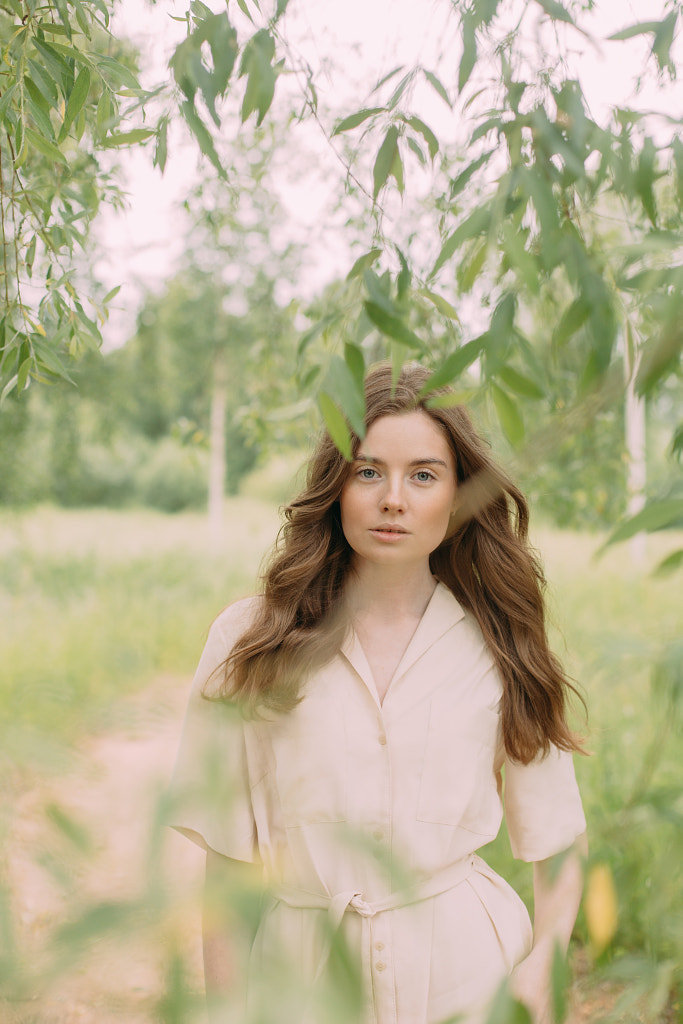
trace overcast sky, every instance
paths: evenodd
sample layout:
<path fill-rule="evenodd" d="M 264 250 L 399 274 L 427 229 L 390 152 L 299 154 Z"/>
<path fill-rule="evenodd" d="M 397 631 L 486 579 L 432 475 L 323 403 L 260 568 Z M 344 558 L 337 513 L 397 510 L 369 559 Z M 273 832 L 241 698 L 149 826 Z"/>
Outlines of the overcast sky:
<path fill-rule="evenodd" d="M 443 57 L 456 70 L 460 51 L 455 18 L 446 18 L 448 5 L 438 0 L 346 0 L 342 3 L 291 0 L 287 17 L 288 37 L 318 73 L 317 84 L 325 104 L 347 112 L 364 99 L 377 78 L 399 64 L 433 66 Z M 159 289 L 175 268 L 183 249 L 183 231 L 178 205 L 203 172 L 193 145 L 184 143 L 178 130 L 172 136 L 169 161 L 163 178 L 151 165 L 152 149 L 119 153 L 129 203 L 124 214 L 106 210 L 98 226 L 98 261 L 94 270 L 107 286 L 123 285 L 117 304 L 121 307 L 106 329 L 106 344 L 121 344 L 134 322 L 134 314 L 145 288 Z M 282 176 L 281 196 L 287 210 L 292 240 L 303 242 L 316 257 L 308 260 L 300 287 L 308 297 L 348 267 L 351 256 L 329 210 L 331 196 L 337 189 L 344 172 L 317 129 L 311 125 L 297 130 L 298 153 L 310 172 Z M 579 77 L 594 117 L 601 122 L 612 104 L 627 105 L 643 110 L 666 108 L 676 118 L 683 113 L 683 83 L 668 84 L 663 94 L 652 84 L 635 96 L 635 78 L 644 66 L 648 37 L 627 44 L 604 42 L 596 49 L 575 34 L 574 73 Z M 142 52 L 143 84 L 149 88 L 168 78 L 168 58 L 185 34 L 184 26 L 169 16 L 184 16 L 186 0 L 161 0 L 152 6 L 145 0 L 121 0 L 113 24 L 113 33 L 130 37 Z M 664 0 L 597 0 L 596 9 L 585 22 L 599 40 L 633 22 L 662 17 Z M 415 99 L 439 136 L 454 142 L 459 128 L 445 104 L 427 89 Z M 229 13 L 238 27 L 246 22 L 233 1 Z"/>

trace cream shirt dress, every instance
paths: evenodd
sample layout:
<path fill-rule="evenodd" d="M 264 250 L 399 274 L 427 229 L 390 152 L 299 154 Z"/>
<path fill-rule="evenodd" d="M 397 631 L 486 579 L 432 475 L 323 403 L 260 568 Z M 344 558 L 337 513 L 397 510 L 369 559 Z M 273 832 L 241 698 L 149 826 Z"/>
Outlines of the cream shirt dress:
<path fill-rule="evenodd" d="M 200 692 L 250 621 L 258 597 L 229 606 L 213 624 L 193 684 L 171 788 L 171 824 L 199 844 L 232 859 L 260 863 L 270 894 L 251 955 L 248 1020 L 293 1024 L 326 1020 L 322 1009 L 338 940 L 352 951 L 348 960 L 361 977 L 363 997 L 356 1018 L 366 1024 L 440 1024 L 460 1014 L 469 1021 L 483 1020 L 485 1004 L 506 974 L 531 950 L 532 930 L 527 910 L 515 891 L 474 852 L 495 838 L 505 812 L 514 857 L 540 861 L 567 848 L 586 828 L 571 756 L 556 750 L 524 767 L 506 760 L 499 719 L 502 684 L 476 621 L 439 582 L 380 704 L 367 659 L 355 635 L 350 631 L 338 655 L 306 682 L 303 699 L 291 713 L 245 722 L 231 706 L 205 700 Z M 276 1016 L 265 1004 L 275 997 Z M 348 1009 L 338 1019 L 351 1023 Z"/>

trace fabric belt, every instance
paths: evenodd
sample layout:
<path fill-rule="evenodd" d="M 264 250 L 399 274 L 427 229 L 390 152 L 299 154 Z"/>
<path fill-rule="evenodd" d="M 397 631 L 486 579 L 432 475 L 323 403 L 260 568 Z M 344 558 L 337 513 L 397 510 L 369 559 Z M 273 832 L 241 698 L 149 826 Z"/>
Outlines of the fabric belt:
<path fill-rule="evenodd" d="M 447 866 L 426 879 L 409 887 L 398 890 L 379 900 L 369 902 L 361 891 L 351 889 L 334 895 L 324 895 L 289 886 L 275 886 L 271 891 L 275 899 L 295 909 L 316 909 L 327 910 L 329 926 L 313 982 L 314 987 L 321 977 L 328 961 L 335 935 L 341 925 L 345 912 L 353 911 L 362 918 L 362 960 L 364 973 L 371 974 L 372 920 L 378 914 L 408 906 L 427 900 L 450 890 L 461 883 L 484 862 L 474 853 Z"/>

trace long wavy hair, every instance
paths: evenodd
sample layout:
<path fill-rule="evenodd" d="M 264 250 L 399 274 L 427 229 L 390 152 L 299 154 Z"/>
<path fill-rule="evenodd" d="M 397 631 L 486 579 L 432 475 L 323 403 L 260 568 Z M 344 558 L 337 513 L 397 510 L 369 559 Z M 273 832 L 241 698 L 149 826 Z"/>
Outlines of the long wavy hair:
<path fill-rule="evenodd" d="M 522 493 L 490 457 L 487 446 L 475 430 L 466 409 L 460 405 L 429 406 L 428 398 L 451 393 L 447 387 L 422 395 L 430 372 L 416 365 L 405 366 L 393 388 L 391 368 L 383 363 L 369 372 L 366 379 L 366 428 L 383 417 L 421 409 L 441 428 L 452 450 L 456 468 L 458 506 L 445 539 L 430 556 L 430 569 L 478 623 L 502 679 L 502 733 L 507 755 L 525 764 L 554 745 L 563 750 L 582 750 L 567 722 L 567 696 L 575 690 L 548 644 L 544 601 L 545 577 L 528 541 L 529 508 Z M 301 698 L 302 683 L 313 668 L 325 663 L 338 651 L 346 629 L 342 598 L 353 555 L 342 530 L 339 497 L 352 468 L 326 433 L 321 434 L 309 463 L 305 489 L 284 509 L 285 521 L 263 580 L 263 593 L 253 622 L 240 637 L 224 663 L 221 686 L 212 696 L 238 701 L 247 716 L 259 715 L 259 709 L 291 710 Z M 353 437 L 354 456 L 361 440 Z"/>

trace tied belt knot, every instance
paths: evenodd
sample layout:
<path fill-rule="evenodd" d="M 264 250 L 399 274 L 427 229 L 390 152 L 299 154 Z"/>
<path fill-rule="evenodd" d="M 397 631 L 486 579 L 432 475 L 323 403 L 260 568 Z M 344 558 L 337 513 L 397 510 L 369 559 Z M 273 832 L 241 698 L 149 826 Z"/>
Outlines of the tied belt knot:
<path fill-rule="evenodd" d="M 320 979 L 329 958 L 335 935 L 341 925 L 345 913 L 352 910 L 363 919 L 362 936 L 362 958 L 364 971 L 370 971 L 372 936 L 372 920 L 379 914 L 418 903 L 442 894 L 460 884 L 484 862 L 475 854 L 470 854 L 409 887 L 391 893 L 382 899 L 374 901 L 368 900 L 362 890 L 352 889 L 332 895 L 316 893 L 285 885 L 276 886 L 273 891 L 275 899 L 295 909 L 318 909 L 327 911 L 328 926 L 320 958 L 315 975 L 314 984 Z"/>

